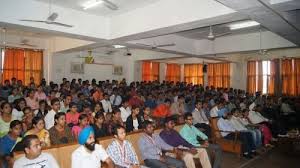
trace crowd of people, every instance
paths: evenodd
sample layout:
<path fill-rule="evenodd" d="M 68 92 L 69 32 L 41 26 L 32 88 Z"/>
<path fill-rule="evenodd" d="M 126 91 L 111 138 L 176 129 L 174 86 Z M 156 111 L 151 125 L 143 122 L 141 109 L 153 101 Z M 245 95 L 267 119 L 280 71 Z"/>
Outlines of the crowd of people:
<path fill-rule="evenodd" d="M 297 127 L 299 122 L 299 98 L 292 98 L 261 95 L 260 93 L 250 94 L 242 90 L 227 88 L 204 87 L 200 85 L 194 85 L 181 82 L 133 82 L 128 84 L 125 79 L 121 81 L 102 81 L 74 79 L 70 82 L 65 77 L 59 85 L 51 81 L 48 85 L 44 78 L 38 86 L 32 77 L 28 86 L 24 86 L 20 80 L 14 78 L 5 81 L 0 87 L 0 149 L 1 163 L 3 167 L 8 167 L 12 159 L 12 153 L 19 150 L 23 150 L 26 156 L 13 163 L 16 168 L 32 164 L 45 164 L 41 162 L 46 159 L 50 167 L 59 167 L 53 157 L 41 152 L 41 148 L 56 145 L 77 142 L 82 145 L 72 153 L 72 168 L 85 167 L 80 165 L 90 165 L 95 168 L 100 166 L 100 160 L 111 166 L 115 165 L 121 167 L 140 167 L 137 157 L 142 157 L 147 167 L 169 167 L 167 166 L 195 168 L 194 158 L 199 158 L 202 167 L 207 168 L 213 167 L 217 168 L 221 166 L 222 154 L 220 146 L 210 141 L 213 135 L 210 125 L 210 118 L 219 118 L 217 124 L 223 138 L 228 139 L 235 139 L 235 132 L 239 132 L 238 137 L 242 144 L 243 157 L 250 158 L 257 154 L 257 149 L 264 147 L 273 147 L 273 143 L 278 135 L 285 134 L 288 129 Z M 144 129 L 144 135 L 140 137 L 138 145 L 142 155 L 137 156 L 130 142 L 125 139 L 126 133 L 139 131 Z M 115 139 L 106 150 L 99 145 L 95 144 L 97 138 L 113 135 Z M 153 133 L 154 127 L 164 127 L 163 131 L 158 134 Z M 178 133 L 174 128 L 175 123 L 184 125 Z M 208 151 L 214 151 L 214 161 L 211 163 L 211 157 Z M 78 157 L 82 158 L 80 163 Z"/>

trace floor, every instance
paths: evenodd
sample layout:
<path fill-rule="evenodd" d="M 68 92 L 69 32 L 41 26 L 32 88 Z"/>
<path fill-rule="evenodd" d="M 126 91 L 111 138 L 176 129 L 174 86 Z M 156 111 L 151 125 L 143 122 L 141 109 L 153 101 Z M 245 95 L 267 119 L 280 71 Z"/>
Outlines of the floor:
<path fill-rule="evenodd" d="M 222 168 L 298 168 L 300 167 L 299 163 L 300 155 L 292 154 L 289 152 L 287 152 L 282 149 L 278 147 L 275 148 L 261 154 L 250 160 L 245 159 L 243 158 L 239 159 L 235 154 L 224 152 L 223 159 L 223 163 Z"/>

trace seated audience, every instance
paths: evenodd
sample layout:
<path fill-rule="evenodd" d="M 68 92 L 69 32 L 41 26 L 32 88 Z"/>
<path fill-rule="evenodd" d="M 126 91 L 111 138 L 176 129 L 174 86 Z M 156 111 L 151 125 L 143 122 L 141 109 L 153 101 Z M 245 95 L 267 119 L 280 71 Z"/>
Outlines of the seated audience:
<path fill-rule="evenodd" d="M 73 127 L 73 126 L 78 124 L 78 120 L 80 115 L 81 114 L 77 112 L 77 107 L 76 103 L 73 103 L 73 102 L 69 104 L 69 106 L 70 110 L 66 113 L 66 122 L 69 127 Z"/>
<path fill-rule="evenodd" d="M 124 127 L 120 125 L 118 125 L 114 127 L 112 133 L 113 131 L 114 138 L 115 138 L 110 145 L 109 144 L 106 150 L 108 154 L 116 166 L 127 168 L 140 168 L 138 158 L 132 145 L 129 141 L 126 140 L 126 132 Z"/>
<path fill-rule="evenodd" d="M 59 113 L 55 114 L 54 121 L 55 119 L 55 125 L 49 130 L 51 145 L 64 144 L 70 143 L 75 141 L 75 139 L 72 134 L 71 130 L 66 124 L 66 114 L 63 112 L 57 112 Z"/>
<path fill-rule="evenodd" d="M 99 113 L 104 113 L 104 112 L 101 102 L 97 102 L 99 103 L 95 103 L 93 107 L 93 112 L 92 116 L 95 117 L 96 113 L 101 112 Z"/>
<path fill-rule="evenodd" d="M 185 99 L 183 95 L 179 95 L 178 98 L 177 102 L 173 102 L 170 108 L 171 115 L 184 115 L 185 110 L 184 106 L 185 102 Z"/>
<path fill-rule="evenodd" d="M 194 158 L 195 158 L 199 159 L 201 164 L 203 168 L 211 168 L 211 166 L 207 152 L 204 148 L 197 148 L 190 144 L 184 139 L 181 137 L 179 133 L 175 130 L 174 129 L 175 123 L 173 118 L 171 117 L 167 117 L 164 122 L 165 123 L 164 128 L 159 134 L 161 138 L 162 139 L 168 144 L 174 147 L 177 147 L 178 149 L 183 151 L 182 160 L 184 160 L 185 164 L 186 164 L 187 168 L 195 168 Z"/>
<path fill-rule="evenodd" d="M 121 117 L 123 122 L 127 122 L 126 121 L 128 117 L 129 115 L 130 117 L 131 111 L 131 107 L 129 105 L 128 101 L 125 99 L 124 99 L 120 108 L 119 108 L 121 113 Z"/>
<path fill-rule="evenodd" d="M 163 123 L 163 119 L 166 117 L 170 116 L 171 114 L 170 108 L 171 102 L 171 100 L 169 99 L 165 99 L 164 103 L 158 105 L 154 110 L 152 114 L 152 116 L 158 119 L 159 124 Z"/>
<path fill-rule="evenodd" d="M 210 144 L 208 141 L 208 137 L 193 125 L 193 118 L 191 113 L 187 113 L 184 115 L 185 123 L 185 124 L 179 132 L 181 136 L 182 137 L 189 143 L 196 147 L 202 147 L 206 148 L 210 151 L 213 151 L 215 155 L 214 160 L 213 168 L 220 168 L 221 164 L 222 156 L 222 151 L 220 146 L 216 144 Z"/>
<path fill-rule="evenodd" d="M 48 105 L 46 101 L 47 100 L 40 100 L 39 103 L 39 107 L 38 109 L 34 111 L 34 115 L 39 117 L 43 117 L 44 118 L 48 112 Z"/>
<path fill-rule="evenodd" d="M 77 139 L 79 134 L 81 131 L 83 129 L 88 126 L 89 122 L 88 124 L 88 116 L 85 114 L 80 114 L 79 118 L 78 125 L 73 126 L 72 128 L 72 132 L 73 136 Z"/>
<path fill-rule="evenodd" d="M 37 135 L 41 143 L 41 146 L 44 147 L 49 147 L 51 145 L 50 140 L 49 133 L 45 128 L 45 124 L 43 118 L 39 117 L 34 117 L 32 120 L 32 122 L 33 128 L 29 130 L 25 133 L 25 137 L 27 135 Z"/>
<path fill-rule="evenodd" d="M 57 162 L 51 154 L 45 153 L 42 152 L 42 148 L 41 143 L 38 136 L 36 135 L 28 135 L 23 138 L 22 142 L 24 146 L 24 150 L 25 156 L 23 156 L 18 159 L 14 162 L 13 168 L 23 168 L 28 167 L 33 168 L 37 167 L 42 168 L 59 168 L 59 166 Z"/>
<path fill-rule="evenodd" d="M 112 130 L 116 125 L 120 125 L 124 126 L 124 124 L 122 120 L 121 115 L 120 109 L 116 108 L 115 108 L 112 113 L 112 116 L 110 121 L 108 121 L 108 134 L 111 135 L 112 135 Z"/>
<path fill-rule="evenodd" d="M 28 96 L 25 98 L 27 106 L 28 106 L 33 110 L 39 109 L 38 108 L 38 102 L 39 100 L 33 96 L 35 96 L 35 91 L 34 89 L 30 89 L 28 92 Z"/>
<path fill-rule="evenodd" d="M 101 100 L 101 102 L 103 109 L 105 113 L 110 112 L 112 112 L 112 108 L 111 103 L 109 99 L 109 97 L 107 93 L 105 93 L 103 94 L 104 98 L 104 99 Z"/>
<path fill-rule="evenodd" d="M 95 121 L 92 125 L 92 127 L 94 130 L 95 138 L 97 139 L 101 137 L 104 137 L 108 135 L 108 130 L 106 129 L 108 129 L 105 123 L 105 117 L 103 113 L 101 112 L 97 112 L 95 116 Z"/>
<path fill-rule="evenodd" d="M 14 118 L 21 121 L 24 115 L 23 111 L 26 106 L 26 102 L 24 98 L 19 98 L 21 99 L 16 99 L 14 102 L 14 107 L 12 111 L 12 114 L 13 118 Z"/>
<path fill-rule="evenodd" d="M 211 136 L 211 129 L 209 125 L 209 120 L 207 118 L 205 113 L 202 109 L 202 103 L 201 101 L 197 101 L 195 107 L 194 111 L 192 112 L 193 118 L 193 122 L 194 126 L 202 131 L 203 131 L 204 134 L 208 136 L 209 139 Z"/>
<path fill-rule="evenodd" d="M 132 106 L 132 114 L 129 116 L 128 117 L 126 121 L 126 132 L 129 132 L 136 131 L 142 127 L 142 123 L 141 119 L 139 115 L 140 109 L 138 106 Z"/>
<path fill-rule="evenodd" d="M 54 118 L 55 114 L 59 112 L 60 106 L 60 102 L 58 98 L 55 98 L 51 100 L 51 105 L 52 109 L 47 113 L 44 119 L 45 119 L 45 121 L 46 129 L 48 130 L 52 127 L 54 126 Z"/>
<path fill-rule="evenodd" d="M 252 154 L 255 154 L 256 150 L 251 133 L 245 132 L 239 132 L 238 137 L 238 141 L 239 139 L 242 143 L 242 148 L 243 156 L 246 158 L 251 159 L 252 157 L 251 153 Z M 236 135 L 235 134 L 237 130 L 234 127 L 229 120 L 228 115 L 226 112 L 225 115 L 218 120 L 217 125 L 220 131 L 221 131 L 221 136 L 222 134 L 223 138 L 230 140 L 234 140 Z"/>
<path fill-rule="evenodd" d="M 154 122 L 153 121 L 153 120 L 151 116 L 151 108 L 147 106 L 146 105 L 143 109 L 142 114 L 141 112 L 140 116 L 142 123 L 147 120 L 148 121 Z"/>
<path fill-rule="evenodd" d="M 5 101 L 6 102 L 2 103 L 0 107 L 1 107 L 0 126 L 0 138 L 7 134 L 9 132 L 9 128 L 11 121 L 15 120 L 14 119 L 12 115 L 12 108 L 11 104 Z"/>
<path fill-rule="evenodd" d="M 175 152 L 177 149 L 167 144 L 156 134 L 154 134 L 154 127 L 151 121 L 145 121 L 144 124 L 144 133 L 140 138 L 138 142 L 138 144 L 141 154 L 142 159 L 143 159 L 146 166 L 153 168 L 167 168 L 170 166 L 178 168 L 184 168 L 185 166 L 184 162 L 181 161 L 171 157 L 165 155 L 165 152 Z"/>
<path fill-rule="evenodd" d="M 66 113 L 69 109 L 71 107 L 69 107 L 72 100 L 72 96 L 70 95 L 65 95 L 62 102 L 60 102 L 60 110 L 58 111 Z"/>
<path fill-rule="evenodd" d="M 101 161 L 106 163 L 108 167 L 109 168 L 113 168 L 114 166 L 113 162 L 111 160 L 103 147 L 95 142 L 94 132 L 92 127 L 88 126 L 83 129 L 80 133 L 78 137 L 78 142 L 80 145 L 72 154 L 72 164 L 71 168 L 85 168 L 83 167 L 90 168 L 100 168 L 101 166 Z"/>

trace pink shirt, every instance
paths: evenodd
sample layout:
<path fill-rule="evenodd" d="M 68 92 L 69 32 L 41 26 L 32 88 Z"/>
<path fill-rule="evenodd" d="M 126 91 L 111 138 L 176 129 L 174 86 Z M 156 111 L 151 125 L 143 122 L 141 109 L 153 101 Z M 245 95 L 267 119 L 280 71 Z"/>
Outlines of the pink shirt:
<path fill-rule="evenodd" d="M 37 99 L 33 98 L 32 100 L 30 97 L 27 97 L 25 98 L 26 102 L 27 106 L 28 106 L 33 110 L 35 110 L 39 108 L 39 105 Z"/>
<path fill-rule="evenodd" d="M 73 126 L 72 129 L 72 133 L 74 136 L 74 137 L 78 138 L 78 136 L 82 129 L 80 126 Z"/>
<path fill-rule="evenodd" d="M 80 115 L 78 112 L 74 114 L 70 112 L 66 113 L 66 120 L 67 124 L 71 123 L 75 125 L 78 124 L 78 119 Z"/>
<path fill-rule="evenodd" d="M 44 92 L 38 93 L 40 92 L 35 92 L 34 98 L 37 99 L 38 99 L 38 101 L 42 100 L 46 100 L 47 98 L 45 93 Z"/>

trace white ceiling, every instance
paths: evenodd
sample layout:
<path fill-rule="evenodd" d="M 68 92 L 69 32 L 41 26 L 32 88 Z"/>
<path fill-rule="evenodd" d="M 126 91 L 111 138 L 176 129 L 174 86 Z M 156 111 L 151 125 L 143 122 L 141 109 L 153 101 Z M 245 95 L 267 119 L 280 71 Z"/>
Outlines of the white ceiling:
<path fill-rule="evenodd" d="M 158 1 L 160 0 L 109 0 L 118 6 L 119 8 L 117 11 L 111 10 L 102 4 L 99 5 L 95 7 L 85 10 L 84 11 L 81 5 L 90 0 L 37 0 L 35 1 L 39 1 L 47 3 L 50 1 L 55 5 L 67 8 L 71 8 L 77 10 L 86 12 L 91 14 L 105 16 L 110 16 L 117 15 L 139 8 L 149 5 Z"/>

